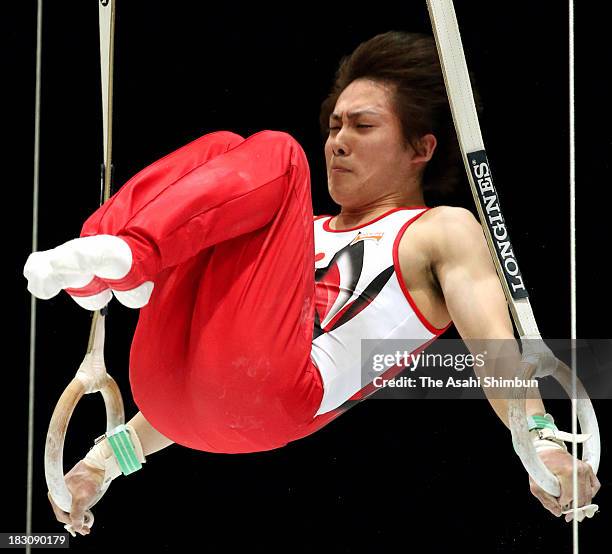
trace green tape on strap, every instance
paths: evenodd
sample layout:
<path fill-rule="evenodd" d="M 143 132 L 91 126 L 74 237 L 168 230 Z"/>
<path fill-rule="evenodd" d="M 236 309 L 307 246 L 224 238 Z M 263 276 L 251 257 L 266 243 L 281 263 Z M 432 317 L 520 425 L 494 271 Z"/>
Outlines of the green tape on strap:
<path fill-rule="evenodd" d="M 544 416 L 537 415 L 531 416 L 527 416 L 528 429 L 530 431 L 534 429 L 541 429 L 548 428 L 554 430 L 559 430 L 554 423 L 553 417 L 549 414 L 545 414 Z M 517 452 L 516 447 L 514 440 L 512 440 L 512 444 L 515 452 Z"/>
<path fill-rule="evenodd" d="M 123 423 L 115 428 L 107 434 L 107 438 L 117 460 L 120 468 L 124 475 L 128 475 L 142 468 L 142 464 L 139 461 L 133 445 L 129 437 L 129 433 Z"/>
<path fill-rule="evenodd" d="M 529 430 L 538 429 L 542 429 L 546 428 L 554 430 L 557 430 L 557 428 L 552 417 L 548 413 L 543 416 L 537 415 L 527 417 L 528 425 Z"/>

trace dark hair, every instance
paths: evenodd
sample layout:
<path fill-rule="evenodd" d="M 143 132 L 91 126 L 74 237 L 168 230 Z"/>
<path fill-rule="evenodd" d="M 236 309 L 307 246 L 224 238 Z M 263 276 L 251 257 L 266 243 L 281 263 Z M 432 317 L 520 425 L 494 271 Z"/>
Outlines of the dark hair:
<path fill-rule="evenodd" d="M 419 138 L 428 133 L 433 133 L 437 140 L 437 146 L 431 159 L 426 165 L 422 178 L 423 194 L 427 196 L 442 199 L 454 191 L 463 174 L 461 157 L 434 38 L 425 34 L 394 31 L 377 35 L 362 43 L 349 55 L 342 58 L 330 93 L 321 105 L 319 122 L 324 141 L 329 133 L 329 118 L 342 91 L 354 80 L 362 78 L 393 85 L 394 94 L 393 105 L 401 122 L 404 138 L 417 152 Z M 474 90 L 477 106 L 480 108 L 477 94 Z"/>

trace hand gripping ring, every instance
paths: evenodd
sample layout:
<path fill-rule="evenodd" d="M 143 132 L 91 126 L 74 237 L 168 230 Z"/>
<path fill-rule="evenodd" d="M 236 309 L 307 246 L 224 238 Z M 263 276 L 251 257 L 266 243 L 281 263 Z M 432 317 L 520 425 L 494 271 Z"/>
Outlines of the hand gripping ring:
<path fill-rule="evenodd" d="M 106 371 L 104 360 L 105 316 L 95 311 L 89 349 L 75 376 L 62 394 L 51 417 L 46 439 L 44 463 L 46 481 L 51 498 L 61 510 L 70 513 L 72 504 L 72 496 L 66 484 L 63 467 L 63 450 L 68 424 L 76 406 L 84 394 L 100 392 L 104 400 L 107 418 L 106 431 L 110 431 L 125 421 L 123 400 L 118 386 L 115 381 Z M 93 513 L 88 509 L 85 513 L 84 524 L 90 528 L 94 520 Z M 102 497 L 107 490 L 103 487 L 89 507 L 94 506 Z M 64 527 L 74 536 L 71 524 Z"/>
<path fill-rule="evenodd" d="M 560 486 L 556 477 L 542 462 L 537 454 L 528 429 L 526 409 L 526 401 L 527 389 L 523 387 L 517 387 L 513 389 L 513 397 L 509 402 L 509 422 L 516 451 L 528 473 L 539 486 L 548 493 L 556 497 L 560 496 Z M 581 432 L 591 436 L 582 445 L 582 460 L 590 465 L 597 474 L 600 460 L 600 437 L 598 423 L 593 406 L 580 380 L 576 376 L 577 415 Z M 572 372 L 568 366 L 561 361 L 551 356 L 550 360 L 555 359 L 556 365 L 544 368 L 536 373 L 537 367 L 535 363 L 521 362 L 522 373 L 520 377 L 523 381 L 542 376 L 551 375 L 559 382 L 567 394 L 572 398 Z"/>

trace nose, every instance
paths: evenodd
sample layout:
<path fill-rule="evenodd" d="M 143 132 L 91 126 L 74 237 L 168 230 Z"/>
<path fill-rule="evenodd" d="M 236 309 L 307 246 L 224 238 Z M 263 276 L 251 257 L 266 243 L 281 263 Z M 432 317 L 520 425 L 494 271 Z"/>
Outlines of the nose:
<path fill-rule="evenodd" d="M 331 137 L 331 148 L 334 155 L 338 157 L 348 155 L 349 151 L 347 142 L 344 138 L 345 135 L 342 129 L 336 133 L 334 137 Z"/>

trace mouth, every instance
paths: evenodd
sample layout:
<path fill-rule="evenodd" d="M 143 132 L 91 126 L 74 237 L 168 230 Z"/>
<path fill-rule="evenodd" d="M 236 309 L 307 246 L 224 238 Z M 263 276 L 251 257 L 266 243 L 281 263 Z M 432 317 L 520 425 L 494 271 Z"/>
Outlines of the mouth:
<path fill-rule="evenodd" d="M 350 170 L 339 168 L 332 168 L 332 173 L 346 173 L 350 172 Z"/>

